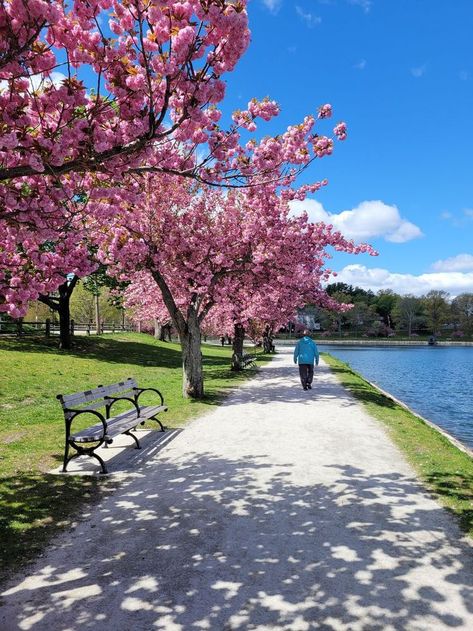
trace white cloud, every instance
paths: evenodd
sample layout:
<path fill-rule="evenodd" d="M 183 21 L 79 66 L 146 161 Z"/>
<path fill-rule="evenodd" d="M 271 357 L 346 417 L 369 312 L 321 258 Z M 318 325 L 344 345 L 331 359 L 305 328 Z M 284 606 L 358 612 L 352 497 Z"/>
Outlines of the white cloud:
<path fill-rule="evenodd" d="M 67 79 L 66 75 L 56 71 L 52 71 L 54 72 L 50 72 L 48 77 L 44 77 L 40 74 L 31 75 L 29 78 L 29 91 L 37 91 L 53 84 L 55 87 L 59 87 L 63 81 Z M 8 89 L 9 83 L 5 80 L 0 80 L 0 93 Z"/>
<path fill-rule="evenodd" d="M 419 227 L 401 217 L 396 206 L 386 204 L 379 200 L 362 202 L 352 210 L 345 210 L 338 214 L 329 214 L 319 202 L 313 199 L 307 199 L 303 201 L 294 201 L 290 203 L 291 209 L 294 214 L 299 214 L 305 210 L 308 214 L 310 220 L 314 222 L 322 221 L 327 224 L 331 224 L 345 236 L 358 242 L 368 240 L 377 237 L 382 237 L 389 242 L 402 243 L 423 236 Z"/>
<path fill-rule="evenodd" d="M 346 266 L 332 278 L 329 282 L 342 282 L 376 292 L 382 289 L 390 289 L 401 295 L 412 294 L 419 296 L 424 295 L 432 290 L 442 290 L 448 292 L 452 298 L 462 293 L 473 293 L 473 272 L 464 273 L 458 272 L 444 272 L 415 275 L 394 273 L 382 268 L 368 268 L 363 265 L 356 264 Z"/>
<path fill-rule="evenodd" d="M 427 68 L 426 64 L 421 65 L 423 66 L 414 67 L 410 70 L 413 77 L 418 78 L 422 77 L 425 73 Z"/>
<path fill-rule="evenodd" d="M 453 227 L 458 228 L 466 229 L 468 225 L 473 219 L 473 208 L 464 208 L 462 211 L 455 214 L 449 211 L 445 211 L 440 214 L 441 219 L 449 222 Z"/>
<path fill-rule="evenodd" d="M 439 272 L 455 272 L 459 271 L 468 272 L 473 272 L 473 255 L 465 253 L 456 256 L 445 259 L 436 261 L 432 266 L 432 269 Z"/>
<path fill-rule="evenodd" d="M 39 74 L 33 75 L 30 77 L 30 81 L 31 89 L 35 91 L 41 88 L 44 88 L 52 84 L 58 88 L 62 82 L 68 78 L 64 74 L 59 72 L 54 71 L 50 73 L 49 72 L 49 76 L 44 78 Z"/>
<path fill-rule="evenodd" d="M 282 1 L 283 0 L 262 0 L 263 3 L 266 7 L 271 13 L 277 13 L 281 5 Z"/>
<path fill-rule="evenodd" d="M 306 13 L 299 5 L 296 5 L 296 12 L 299 17 L 304 21 L 309 28 L 313 28 L 321 23 L 321 18 L 309 12 Z"/>
<path fill-rule="evenodd" d="M 362 8 L 365 13 L 369 12 L 373 3 L 372 0 L 348 0 L 349 4 L 356 5 Z"/>
<path fill-rule="evenodd" d="M 366 66 L 367 63 L 365 59 L 361 59 L 360 61 L 353 65 L 355 66 L 352 66 L 356 69 L 360 70 L 364 70 Z"/>
<path fill-rule="evenodd" d="M 452 213 L 448 211 L 445 211 L 441 213 L 440 218 L 444 220 L 449 220 L 453 218 L 453 214 Z"/>

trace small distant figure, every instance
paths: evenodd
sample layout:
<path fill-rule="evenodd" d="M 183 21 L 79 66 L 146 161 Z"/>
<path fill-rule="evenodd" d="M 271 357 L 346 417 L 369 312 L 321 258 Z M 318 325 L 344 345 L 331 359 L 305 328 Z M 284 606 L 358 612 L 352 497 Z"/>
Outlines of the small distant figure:
<path fill-rule="evenodd" d="M 303 336 L 297 343 L 294 350 L 294 363 L 299 364 L 299 373 L 302 386 L 304 390 L 312 389 L 312 384 L 314 373 L 314 364 L 319 365 L 319 354 L 317 346 L 310 336 L 310 332 L 306 329 L 303 333 Z"/>
<path fill-rule="evenodd" d="M 221 343 L 222 348 L 225 344 L 225 337 L 223 334 L 220 339 Z"/>
<path fill-rule="evenodd" d="M 432 335 L 429 337 L 428 344 L 431 345 L 435 345 L 436 343 L 436 339 L 434 335 Z"/>

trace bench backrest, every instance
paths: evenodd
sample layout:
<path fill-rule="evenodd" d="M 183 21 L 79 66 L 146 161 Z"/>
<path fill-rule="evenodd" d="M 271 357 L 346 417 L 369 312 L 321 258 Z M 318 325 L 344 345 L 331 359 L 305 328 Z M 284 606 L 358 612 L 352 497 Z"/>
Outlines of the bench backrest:
<path fill-rule="evenodd" d="M 56 395 L 61 403 L 64 410 L 73 409 L 90 409 L 95 410 L 102 407 L 106 404 L 104 397 L 109 396 L 113 397 L 128 396 L 133 397 L 134 394 L 133 389 L 138 387 L 136 381 L 132 378 L 128 378 L 127 380 L 106 386 L 101 385 L 96 388 L 82 392 L 66 395 Z"/>

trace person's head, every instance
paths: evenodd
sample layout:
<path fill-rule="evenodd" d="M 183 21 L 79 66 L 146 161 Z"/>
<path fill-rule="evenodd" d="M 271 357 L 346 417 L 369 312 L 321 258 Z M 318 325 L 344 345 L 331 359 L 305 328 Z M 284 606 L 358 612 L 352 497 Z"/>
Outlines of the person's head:
<path fill-rule="evenodd" d="M 305 336 L 310 336 L 310 331 L 308 329 L 304 329 L 303 334 Z"/>

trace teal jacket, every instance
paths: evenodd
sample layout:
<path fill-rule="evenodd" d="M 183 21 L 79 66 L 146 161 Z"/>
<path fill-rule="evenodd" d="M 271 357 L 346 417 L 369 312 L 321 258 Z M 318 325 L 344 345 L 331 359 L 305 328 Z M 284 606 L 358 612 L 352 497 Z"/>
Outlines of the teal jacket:
<path fill-rule="evenodd" d="M 318 365 L 319 361 L 319 354 L 318 349 L 314 341 L 309 337 L 305 336 L 297 342 L 294 351 L 294 363 L 305 364 L 314 364 Z"/>

